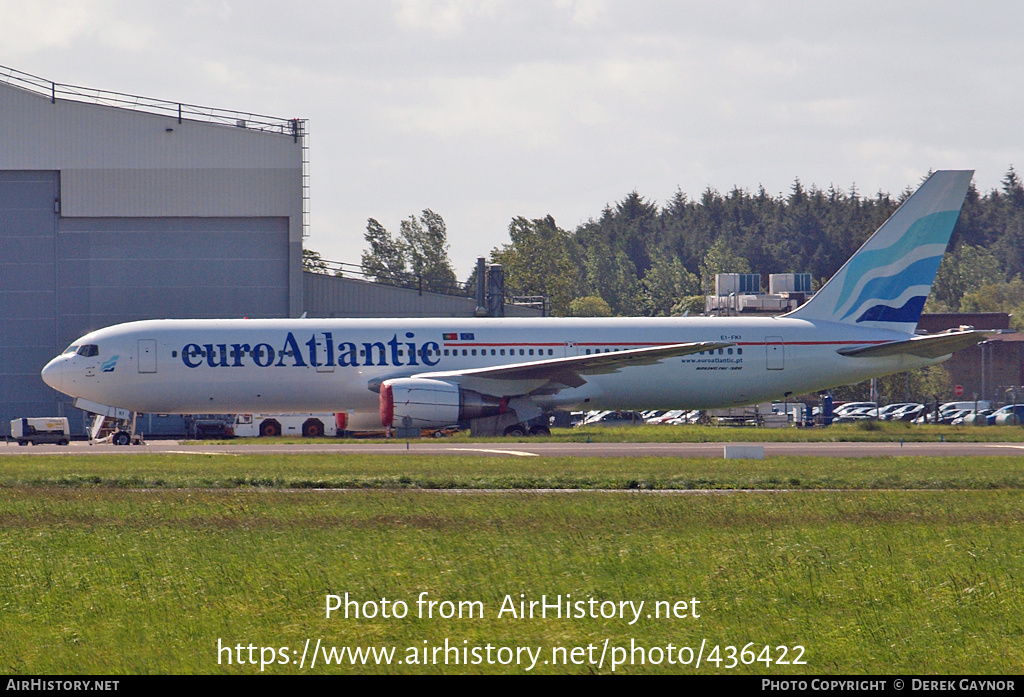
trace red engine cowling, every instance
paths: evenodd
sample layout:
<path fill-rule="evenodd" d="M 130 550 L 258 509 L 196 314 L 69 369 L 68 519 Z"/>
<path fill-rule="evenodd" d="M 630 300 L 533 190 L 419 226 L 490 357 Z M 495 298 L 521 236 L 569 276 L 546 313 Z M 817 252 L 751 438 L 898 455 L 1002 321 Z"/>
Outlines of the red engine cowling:
<path fill-rule="evenodd" d="M 507 407 L 505 399 L 462 389 L 459 385 L 439 380 L 420 378 L 402 378 L 385 381 L 380 387 L 380 413 L 382 426 L 400 426 L 430 428 L 454 424 L 460 421 L 497 415 L 505 412 Z"/>

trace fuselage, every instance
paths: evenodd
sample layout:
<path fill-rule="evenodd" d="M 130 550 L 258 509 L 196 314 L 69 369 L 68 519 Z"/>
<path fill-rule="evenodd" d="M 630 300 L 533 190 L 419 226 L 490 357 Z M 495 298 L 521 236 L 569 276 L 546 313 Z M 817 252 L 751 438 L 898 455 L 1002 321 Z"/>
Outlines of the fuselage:
<path fill-rule="evenodd" d="M 906 355 L 856 359 L 838 354 L 837 349 L 908 339 L 905 333 L 779 317 L 769 318 L 433 319 L 370 319 L 160 320 L 133 322 L 100 329 L 82 337 L 44 368 L 43 377 L 50 386 L 73 397 L 139 412 L 162 413 L 312 412 L 345 411 L 373 414 L 378 410 L 378 387 L 383 380 L 434 372 L 470 369 L 689 342 L 727 342 L 728 347 L 587 376 L 584 385 L 530 395 L 540 408 L 713 408 L 755 403 L 792 394 L 800 394 L 939 362 Z"/>

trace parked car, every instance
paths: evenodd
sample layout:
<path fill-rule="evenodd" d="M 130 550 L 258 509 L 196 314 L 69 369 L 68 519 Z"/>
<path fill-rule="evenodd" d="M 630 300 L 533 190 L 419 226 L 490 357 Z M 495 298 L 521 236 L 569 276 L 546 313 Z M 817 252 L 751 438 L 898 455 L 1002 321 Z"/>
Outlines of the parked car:
<path fill-rule="evenodd" d="M 878 418 L 882 420 L 895 420 L 899 417 L 895 415 L 910 407 L 916 406 L 916 403 L 909 403 L 893 403 L 880 408 L 878 411 Z"/>
<path fill-rule="evenodd" d="M 667 421 L 661 422 L 665 425 L 685 425 L 698 423 L 700 419 L 701 410 L 693 410 L 689 411 L 685 411 L 680 415 Z"/>
<path fill-rule="evenodd" d="M 958 426 L 961 425 L 988 425 L 987 417 L 992 413 L 990 409 L 980 409 L 978 410 L 966 410 L 959 416 L 950 420 L 950 425 Z"/>
<path fill-rule="evenodd" d="M 1012 404 L 1003 407 L 988 415 L 988 425 L 1017 425 L 1024 424 L 1024 404 Z"/>
<path fill-rule="evenodd" d="M 868 420 L 872 420 L 876 419 L 876 415 L 877 407 L 873 406 L 863 406 L 845 411 L 834 420 L 834 423 L 851 423 Z"/>
<path fill-rule="evenodd" d="M 582 424 L 588 426 L 594 425 L 607 426 L 622 426 L 643 425 L 644 421 L 641 414 L 635 411 L 611 411 L 603 413 L 595 419 L 589 419 Z"/>
<path fill-rule="evenodd" d="M 890 421 L 912 421 L 922 414 L 926 411 L 926 406 L 918 403 L 919 404 L 912 404 L 891 415 Z"/>
<path fill-rule="evenodd" d="M 646 419 L 646 423 L 654 425 L 659 424 L 663 424 L 669 421 L 680 417 L 686 414 L 686 410 L 669 410 L 671 411 L 664 412 L 660 415 Z"/>
<path fill-rule="evenodd" d="M 852 412 L 852 411 L 869 407 L 873 410 L 877 408 L 877 404 L 874 402 L 867 401 L 863 402 L 847 402 L 833 409 L 834 416 L 842 416 Z"/>

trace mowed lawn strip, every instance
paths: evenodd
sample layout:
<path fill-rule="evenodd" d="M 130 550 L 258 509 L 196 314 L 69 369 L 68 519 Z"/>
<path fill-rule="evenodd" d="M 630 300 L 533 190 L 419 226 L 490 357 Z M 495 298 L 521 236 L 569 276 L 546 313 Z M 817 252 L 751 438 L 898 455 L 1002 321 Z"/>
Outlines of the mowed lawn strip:
<path fill-rule="evenodd" d="M 903 440 L 909 442 L 1024 442 L 1024 428 L 1018 426 L 978 427 L 974 426 L 920 425 L 904 422 L 866 421 L 852 424 L 836 424 L 826 428 L 764 428 L 688 425 L 592 426 L 569 428 L 554 428 L 545 441 L 558 442 L 672 442 L 695 443 L 731 442 L 896 442 Z M 256 444 L 349 443 L 386 442 L 379 438 L 359 439 L 278 437 L 274 438 L 238 438 L 216 441 L 185 441 L 184 446 L 200 446 L 212 444 L 245 446 Z M 472 438 L 466 430 L 440 441 L 445 443 L 482 442 L 505 443 L 534 442 L 539 439 L 533 436 L 521 438 L 499 437 Z M 393 439 L 392 443 L 403 448 L 405 440 Z"/>
<path fill-rule="evenodd" d="M 879 491 L 664 495 L 503 493 L 466 495 L 410 491 L 130 491 L 117 488 L 15 488 L 0 489 L 0 659 L 7 672 L 28 674 L 259 673 L 261 652 L 218 652 L 218 646 L 274 647 L 275 663 L 264 666 L 266 673 L 523 673 L 523 664 L 455 663 L 462 654 L 431 653 L 434 647 L 533 647 L 549 662 L 559 647 L 626 647 L 635 663 L 616 666 L 620 673 L 898 674 L 1019 673 L 1024 660 L 1024 595 L 1020 593 L 1024 554 L 1024 495 L 1019 491 Z M 497 616 L 506 595 L 516 601 L 568 595 L 574 600 L 645 602 L 642 619 Z M 325 596 L 348 593 L 358 601 L 405 600 L 410 614 L 404 619 L 324 617 Z M 392 663 L 364 662 L 298 667 L 306 640 L 332 647 L 392 647 Z M 479 601 L 484 617 L 418 618 L 416 600 L 424 592 L 434 601 Z M 728 648 L 750 645 L 757 655 L 779 656 L 783 645 L 793 661 L 800 645 L 806 665 L 732 664 Z M 698 617 L 647 619 L 656 601 L 690 601 L 695 597 Z M 538 663 L 532 673 L 611 673 L 609 653 L 603 665 Z M 702 667 L 668 662 L 668 648 L 698 647 L 705 643 Z M 408 663 L 430 648 L 429 665 Z M 719 663 L 707 661 L 717 645 Z"/>
<path fill-rule="evenodd" d="M 469 456 L 402 456 L 343 454 L 254 454 L 242 452 L 229 454 L 88 456 L 8 456 L 0 469 L 0 488 L 30 486 L 85 488 L 97 487 L 142 489 L 179 488 L 208 489 L 224 488 L 481 489 L 933 489 L 1024 489 L 1024 459 L 1010 456 L 956 457 L 827 458 L 819 457 L 770 457 L 764 460 L 726 460 L 715 458 L 500 458 Z"/>

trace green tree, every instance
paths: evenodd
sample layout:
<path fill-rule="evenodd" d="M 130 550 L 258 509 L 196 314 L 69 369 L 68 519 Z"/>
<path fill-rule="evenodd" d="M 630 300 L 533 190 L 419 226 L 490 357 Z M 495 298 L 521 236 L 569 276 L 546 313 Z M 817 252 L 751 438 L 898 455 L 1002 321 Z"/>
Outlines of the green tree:
<path fill-rule="evenodd" d="M 671 316 L 697 315 L 704 312 L 706 299 L 704 295 L 691 295 L 680 298 L 672 307 L 671 312 Z"/>
<path fill-rule="evenodd" d="M 409 272 L 423 283 L 424 288 L 437 291 L 451 291 L 456 285 L 456 277 L 448 256 L 450 247 L 447 241 L 445 224 L 442 217 L 429 209 L 422 211 L 421 217 L 411 216 L 400 223 L 400 236 L 409 264 Z"/>
<path fill-rule="evenodd" d="M 1005 312 L 1011 314 L 1011 326 L 1018 330 L 1024 330 L 1024 280 L 1018 275 L 1010 281 L 984 285 L 975 291 L 966 293 L 961 302 L 961 311 L 966 312 Z"/>
<path fill-rule="evenodd" d="M 648 316 L 670 316 L 675 305 L 685 296 L 691 296 L 700 292 L 700 282 L 696 275 L 689 273 L 678 258 L 666 259 L 658 257 L 640 282 L 641 313 Z"/>
<path fill-rule="evenodd" d="M 361 262 L 364 273 L 371 279 L 377 282 L 395 285 L 404 285 L 408 283 L 407 255 L 405 247 L 400 239 L 395 239 L 377 220 L 370 218 L 367 222 L 367 231 L 363 237 L 370 248 L 362 253 Z"/>
<path fill-rule="evenodd" d="M 604 299 L 599 296 L 586 296 L 572 300 L 569 306 L 569 316 L 576 317 L 609 317 L 613 316 L 612 309 Z"/>
<path fill-rule="evenodd" d="M 456 287 L 456 277 L 448 256 L 449 250 L 443 217 L 426 208 L 419 217 L 411 216 L 400 223 L 399 235 L 395 237 L 375 219 L 369 218 L 364 238 L 370 249 L 363 251 L 361 261 L 364 272 L 370 279 L 380 282 L 409 287 L 415 287 L 421 283 L 424 289 L 442 292 L 449 292 Z"/>
<path fill-rule="evenodd" d="M 309 249 L 303 248 L 303 270 L 309 272 L 326 274 L 328 270 L 326 265 L 319 252 Z"/>
<path fill-rule="evenodd" d="M 639 292 L 635 268 L 624 251 L 615 251 L 605 244 L 597 244 L 587 249 L 586 270 L 587 285 L 590 293 L 605 298 L 616 315 L 624 315 L 643 314 L 637 311 Z"/>
<path fill-rule="evenodd" d="M 939 267 L 932 289 L 931 298 L 935 299 L 926 307 L 927 311 L 940 311 L 944 308 L 955 312 L 961 310 L 961 302 L 964 296 L 986 285 L 1001 283 L 1005 280 L 999 261 L 992 253 L 984 249 L 963 243 L 955 252 L 946 254 Z"/>
<path fill-rule="evenodd" d="M 718 273 L 750 273 L 751 269 L 749 263 L 745 258 L 734 252 L 725 238 L 718 238 L 705 255 L 700 267 L 701 290 L 706 295 L 713 295 L 715 291 L 715 278 Z"/>
<path fill-rule="evenodd" d="M 953 381 L 950 372 L 944 365 L 937 364 L 911 371 L 884 376 L 877 379 L 878 393 L 883 404 L 907 401 L 928 402 L 934 397 L 938 397 L 940 401 L 953 396 Z M 870 380 L 859 383 L 835 388 L 830 391 L 837 400 L 867 401 L 870 396 Z"/>
<path fill-rule="evenodd" d="M 501 263 L 504 269 L 506 293 L 510 295 L 534 295 L 545 296 L 550 299 L 551 313 L 556 316 L 568 316 L 570 302 L 584 291 L 579 246 L 570 234 L 558 227 L 551 215 L 544 218 L 531 220 L 518 216 L 509 223 L 510 244 L 492 250 L 490 257 L 492 263 Z"/>

